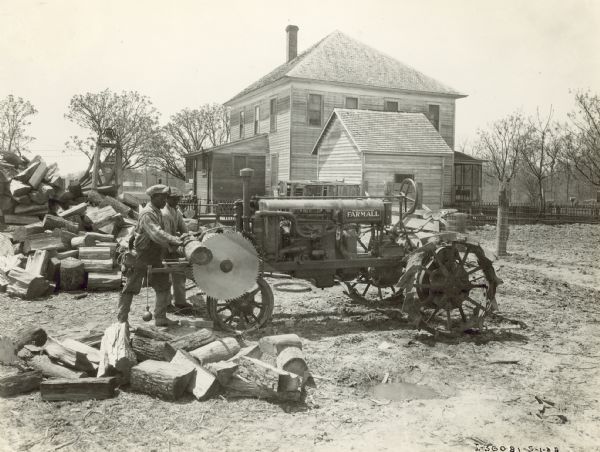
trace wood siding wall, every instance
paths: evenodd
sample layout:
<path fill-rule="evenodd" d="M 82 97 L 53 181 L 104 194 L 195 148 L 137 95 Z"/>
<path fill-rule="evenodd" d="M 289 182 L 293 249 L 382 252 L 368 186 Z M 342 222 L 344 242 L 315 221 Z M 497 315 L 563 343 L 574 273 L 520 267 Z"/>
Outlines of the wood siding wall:
<path fill-rule="evenodd" d="M 212 179 L 213 202 L 241 199 L 242 195 L 242 180 L 238 173 L 236 176 L 233 169 L 233 161 L 234 155 L 230 154 L 217 154 L 213 156 L 212 167 L 213 181 Z M 251 180 L 250 189 L 251 195 L 265 195 L 265 189 L 264 185 L 265 175 L 265 156 L 247 155 L 247 167 L 254 169 L 254 174 Z"/>
<path fill-rule="evenodd" d="M 391 154 L 365 154 L 364 177 L 366 189 L 371 196 L 383 196 L 386 182 L 394 182 L 394 174 L 414 174 L 415 181 L 423 183 L 423 203 L 432 209 L 440 209 L 444 203 L 448 202 L 451 191 L 451 173 L 452 169 L 451 156 L 448 164 L 444 163 L 447 157 L 434 156 Z M 447 175 L 450 170 L 450 176 Z"/>
<path fill-rule="evenodd" d="M 337 116 L 333 123 L 326 131 L 319 148 L 318 161 L 318 180 L 331 181 L 342 180 L 347 183 L 362 183 L 362 158 L 350 138 L 347 131 L 341 124 Z"/>

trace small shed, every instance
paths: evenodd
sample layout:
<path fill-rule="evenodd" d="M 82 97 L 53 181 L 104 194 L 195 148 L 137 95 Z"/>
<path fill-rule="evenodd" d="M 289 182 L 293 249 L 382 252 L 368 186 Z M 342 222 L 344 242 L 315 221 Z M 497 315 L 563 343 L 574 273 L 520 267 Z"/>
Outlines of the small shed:
<path fill-rule="evenodd" d="M 261 134 L 247 139 L 225 144 L 208 149 L 192 153 L 186 155 L 186 177 L 189 183 L 193 183 L 193 191 L 199 200 L 201 204 L 207 204 L 231 201 L 242 198 L 242 181 L 239 173 L 242 168 L 252 168 L 254 172 L 250 185 L 250 195 L 265 195 L 266 158 L 269 152 L 268 134 Z"/>
<path fill-rule="evenodd" d="M 467 205 L 481 201 L 482 197 L 482 172 L 483 160 L 455 150 L 454 155 L 454 176 L 453 191 L 455 204 L 460 205 Z"/>
<path fill-rule="evenodd" d="M 409 176 L 423 185 L 423 203 L 433 210 L 452 203 L 452 186 L 453 152 L 424 114 L 374 111 L 351 109 L 334 109 L 312 151 L 317 156 L 318 180 L 342 180 L 347 183 L 361 183 L 363 192 L 371 196 L 381 196 L 393 193 L 394 186 Z"/>

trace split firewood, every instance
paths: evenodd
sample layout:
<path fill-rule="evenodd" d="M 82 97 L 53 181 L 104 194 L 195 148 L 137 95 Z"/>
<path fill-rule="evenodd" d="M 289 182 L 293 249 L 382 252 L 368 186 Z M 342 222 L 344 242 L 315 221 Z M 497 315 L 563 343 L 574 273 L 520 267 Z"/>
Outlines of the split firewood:
<path fill-rule="evenodd" d="M 122 280 L 120 272 L 106 273 L 90 272 L 89 274 L 88 272 L 87 287 L 88 290 L 118 290 L 121 286 Z"/>
<path fill-rule="evenodd" d="M 58 228 L 63 229 L 69 232 L 76 234 L 79 230 L 79 226 L 77 223 L 67 220 L 63 217 L 51 215 L 46 215 L 43 220 L 43 225 L 45 229 L 54 230 L 52 229 Z"/>
<path fill-rule="evenodd" d="M 27 165 L 27 167 L 14 176 L 13 179 L 27 184 L 30 178 L 36 170 L 40 162 L 37 160 L 38 161 L 33 161 Z"/>
<path fill-rule="evenodd" d="M 95 245 L 96 241 L 94 238 L 86 234 L 86 235 L 79 236 L 72 238 L 71 243 L 71 247 L 74 248 L 78 248 L 83 246 L 86 247 L 91 247 Z"/>
<path fill-rule="evenodd" d="M 23 248 L 25 253 L 29 253 L 36 250 L 50 250 L 63 251 L 68 247 L 63 242 L 62 238 L 59 233 L 47 232 L 31 235 L 25 239 Z"/>
<path fill-rule="evenodd" d="M 5 214 L 4 217 L 4 223 L 12 225 L 27 225 L 40 222 L 38 216 L 21 215 Z"/>
<path fill-rule="evenodd" d="M 0 194 L 0 210 L 6 213 L 8 212 L 12 212 L 15 203 L 11 196 L 3 190 L 5 192 L 4 194 Z"/>
<path fill-rule="evenodd" d="M 115 397 L 116 378 L 108 377 L 106 378 L 91 378 L 69 379 L 52 379 L 43 381 L 40 386 L 40 391 L 42 400 L 47 401 L 72 401 L 95 400 L 100 400 Z"/>
<path fill-rule="evenodd" d="M 33 216 L 39 216 L 44 215 L 48 213 L 48 205 L 39 205 L 35 204 L 27 205 L 19 204 L 14 209 L 14 215 Z"/>
<path fill-rule="evenodd" d="M 50 199 L 55 196 L 56 191 L 54 187 L 52 185 L 43 183 L 44 184 L 41 184 L 38 190 L 40 192 L 45 196 L 46 200 Z"/>
<path fill-rule="evenodd" d="M 46 208 L 49 199 L 49 195 L 47 190 L 43 190 L 39 189 L 41 190 L 33 190 L 29 193 L 29 197 L 33 204 L 37 204 L 39 208 L 40 207 L 44 207 L 41 205 L 46 204 Z"/>
<path fill-rule="evenodd" d="M 135 335 L 131 343 L 131 346 L 136 356 L 138 361 L 150 360 L 165 361 L 169 361 L 172 359 L 176 352 L 167 342 L 147 338 L 141 336 Z"/>
<path fill-rule="evenodd" d="M 61 260 L 56 257 L 51 257 L 48 262 L 46 269 L 46 279 L 57 284 L 57 286 L 60 282 L 60 270 Z"/>
<path fill-rule="evenodd" d="M 135 335 L 139 337 L 143 337 L 155 340 L 160 341 L 168 342 L 176 338 L 171 334 L 162 331 L 158 328 L 151 325 L 140 325 L 135 328 Z"/>
<path fill-rule="evenodd" d="M 48 293 L 50 286 L 48 282 L 42 276 L 28 272 L 18 267 L 14 267 L 7 275 L 11 283 L 7 287 L 7 293 L 25 299 L 31 299 L 40 297 Z"/>
<path fill-rule="evenodd" d="M 197 349 L 214 341 L 216 338 L 211 330 L 206 329 L 202 329 L 197 331 L 190 334 L 185 335 L 172 340 L 168 343 L 176 350 L 181 350 L 188 351 Z"/>
<path fill-rule="evenodd" d="M 73 238 L 77 236 L 77 235 L 71 232 L 61 229 L 56 228 L 52 232 L 54 236 L 60 237 L 62 241 L 66 248 L 70 248 L 71 246 L 71 241 Z"/>
<path fill-rule="evenodd" d="M 61 252 L 57 252 L 55 257 L 61 261 L 65 259 L 70 257 L 73 258 L 77 258 L 78 256 L 78 250 L 76 249 L 74 250 L 70 250 Z"/>
<path fill-rule="evenodd" d="M 188 385 L 193 373 L 188 366 L 183 366 L 169 362 L 151 360 L 147 360 L 131 368 L 131 389 L 140 392 L 159 397 L 168 400 L 176 400 L 182 396 Z"/>
<path fill-rule="evenodd" d="M 111 273 L 113 272 L 114 262 L 111 258 L 107 259 L 80 259 L 84 266 L 86 272 Z"/>
<path fill-rule="evenodd" d="M 82 188 L 80 182 L 77 180 L 71 180 L 68 187 L 68 191 L 72 193 L 75 198 L 78 198 L 83 196 Z"/>
<path fill-rule="evenodd" d="M 226 385 L 231 379 L 233 375 L 237 372 L 239 367 L 237 363 L 230 361 L 218 361 L 220 362 L 208 363 L 203 366 L 203 367 L 214 375 L 215 375 L 217 379 L 221 385 Z"/>
<path fill-rule="evenodd" d="M 101 359 L 99 364 L 97 376 L 100 377 L 112 375 L 117 375 L 122 384 L 129 382 L 131 369 L 137 363 L 136 356 L 130 344 L 128 327 L 127 323 L 114 323 L 106 329 L 102 339 L 100 349 Z"/>
<path fill-rule="evenodd" d="M 302 351 L 300 348 L 294 347 L 288 347 L 280 352 L 276 359 L 276 363 L 278 368 L 299 376 L 302 380 L 302 385 L 314 385 L 314 380 L 311 376 Z"/>
<path fill-rule="evenodd" d="M 71 338 L 67 338 L 61 341 L 62 345 L 66 347 L 79 353 L 83 353 L 91 363 L 99 363 L 101 359 L 101 355 L 99 350 L 81 342 Z"/>
<path fill-rule="evenodd" d="M 14 198 L 26 195 L 31 191 L 31 187 L 16 179 L 14 179 L 10 182 L 10 186 L 9 189 L 11 194 Z"/>
<path fill-rule="evenodd" d="M 37 166 L 29 178 L 28 182 L 34 189 L 38 187 L 44 178 L 48 169 L 47 164 L 42 160 L 40 160 Z"/>
<path fill-rule="evenodd" d="M 0 376 L 0 396 L 7 397 L 28 392 L 39 389 L 42 381 L 42 373 L 37 370 L 28 370 L 30 371 L 17 372 L 4 376 Z"/>
<path fill-rule="evenodd" d="M 190 353 L 203 365 L 207 363 L 225 360 L 230 358 L 240 351 L 240 346 L 235 338 L 227 337 L 226 338 L 218 339 L 206 345 L 191 351 Z"/>
<path fill-rule="evenodd" d="M 13 229 L 13 240 L 17 242 L 23 242 L 28 237 L 36 234 L 43 233 L 45 229 L 40 221 L 34 223 L 23 226 L 18 226 Z"/>
<path fill-rule="evenodd" d="M 101 228 L 114 222 L 118 214 L 113 207 L 107 205 L 106 207 L 95 209 L 88 208 L 85 215 L 85 218 L 88 223 L 91 224 L 94 230 L 97 231 Z"/>
<path fill-rule="evenodd" d="M 189 369 L 192 373 L 191 377 L 186 390 L 194 395 L 199 400 L 203 400 L 213 395 L 218 391 L 219 385 L 217 378 L 213 374 L 202 367 L 194 357 L 184 350 L 178 350 L 174 357 L 172 358 L 171 363 L 179 366 L 183 369 Z"/>
<path fill-rule="evenodd" d="M 302 386 L 302 380 L 299 376 L 275 367 L 260 360 L 247 357 L 242 357 L 239 362 L 241 372 L 243 368 L 244 373 L 250 376 L 252 380 L 257 382 L 278 392 L 299 391 Z"/>
<path fill-rule="evenodd" d="M 44 346 L 44 352 L 54 360 L 59 362 L 71 368 L 81 370 L 85 372 L 93 372 L 98 367 L 88 359 L 86 354 L 79 352 L 68 347 L 51 337 L 49 337 Z"/>
<path fill-rule="evenodd" d="M 225 386 L 227 390 L 227 395 L 233 397 L 250 397 L 269 400 L 288 401 L 300 401 L 302 397 L 302 393 L 298 391 L 278 392 L 258 383 L 249 380 L 239 375 L 234 375 L 231 379 Z"/>
<path fill-rule="evenodd" d="M 52 362 L 47 355 L 34 355 L 29 358 L 26 361 L 29 366 L 41 372 L 44 377 L 49 378 L 58 378 L 77 379 L 89 376 L 86 372 L 79 370 L 74 370 Z"/>
<path fill-rule="evenodd" d="M 84 202 L 71 207 L 68 209 L 64 211 L 59 214 L 59 217 L 66 219 L 76 216 L 83 216 L 87 208 L 87 203 Z"/>
<path fill-rule="evenodd" d="M 101 208 L 103 207 L 110 206 L 117 212 L 124 216 L 128 216 L 131 211 L 131 208 L 118 200 L 110 196 L 104 196 L 93 190 L 88 191 L 88 200 L 93 204 L 97 205 Z"/>
<path fill-rule="evenodd" d="M 84 287 L 85 273 L 83 262 L 74 258 L 66 258 L 61 261 L 60 272 L 60 277 L 61 289 L 65 291 L 70 291 L 79 290 Z"/>
<path fill-rule="evenodd" d="M 228 359 L 228 361 L 238 363 L 241 358 L 246 356 L 251 358 L 260 359 L 263 353 L 258 344 L 252 344 L 240 349 L 238 353 L 234 356 Z"/>
<path fill-rule="evenodd" d="M 29 199 L 29 194 L 26 194 L 18 196 L 13 196 L 13 198 L 16 204 L 22 206 L 28 206 L 32 204 L 32 202 L 30 198 Z"/>
<path fill-rule="evenodd" d="M 123 193 L 118 196 L 119 201 L 133 209 L 137 210 L 140 204 L 139 200 L 133 195 L 132 195 L 128 193 Z"/>
<path fill-rule="evenodd" d="M 93 247 L 79 247 L 79 259 L 84 260 L 86 259 L 91 260 L 102 260 L 111 259 L 110 248 L 106 247 L 95 246 Z"/>
<path fill-rule="evenodd" d="M 291 346 L 296 347 L 302 349 L 302 343 L 299 337 L 295 334 L 281 334 L 283 335 L 269 336 L 264 337 L 259 340 L 259 346 L 263 352 L 271 355 L 276 356 L 284 349 Z"/>
<path fill-rule="evenodd" d="M 49 252 L 46 250 L 41 250 L 37 249 L 33 255 L 28 256 L 28 260 L 25 269 L 25 271 L 42 276 L 46 277 L 49 258 Z"/>

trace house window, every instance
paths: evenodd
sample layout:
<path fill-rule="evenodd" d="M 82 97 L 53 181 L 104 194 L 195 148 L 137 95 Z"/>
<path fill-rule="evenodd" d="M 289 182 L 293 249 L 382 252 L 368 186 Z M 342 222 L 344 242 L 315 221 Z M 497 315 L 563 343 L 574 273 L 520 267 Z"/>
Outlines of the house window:
<path fill-rule="evenodd" d="M 243 155 L 233 155 L 233 161 L 232 168 L 234 177 L 235 176 L 239 176 L 240 174 L 240 170 L 248 167 L 247 156 Z"/>
<path fill-rule="evenodd" d="M 258 134 L 259 132 L 259 123 L 260 117 L 259 119 L 260 112 L 260 108 L 259 106 L 255 106 L 254 109 L 254 135 Z"/>
<path fill-rule="evenodd" d="M 277 127 L 277 98 L 274 98 L 270 100 L 270 132 L 275 132 Z"/>
<path fill-rule="evenodd" d="M 245 116 L 245 112 L 243 109 L 239 114 L 239 137 L 242 138 L 244 137 L 244 132 Z"/>
<path fill-rule="evenodd" d="M 315 94 L 309 94 L 308 107 L 308 126 L 321 126 L 322 120 L 322 96 Z"/>
<path fill-rule="evenodd" d="M 439 131 L 439 126 L 440 106 L 438 105 L 429 105 L 429 118 L 435 129 Z"/>
<path fill-rule="evenodd" d="M 396 101 L 388 101 L 386 100 L 384 104 L 384 111 L 389 112 L 398 112 L 398 102 Z"/>
<path fill-rule="evenodd" d="M 346 97 L 345 102 L 345 108 L 350 109 L 358 109 L 358 98 L 354 97 Z"/>

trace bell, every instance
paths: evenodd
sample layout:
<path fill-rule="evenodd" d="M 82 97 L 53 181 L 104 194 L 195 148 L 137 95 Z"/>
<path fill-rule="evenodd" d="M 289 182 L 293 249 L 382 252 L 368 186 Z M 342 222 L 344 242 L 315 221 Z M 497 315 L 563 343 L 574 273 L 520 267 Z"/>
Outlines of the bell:
<path fill-rule="evenodd" d="M 152 320 L 153 316 L 151 312 L 150 311 L 148 306 L 146 306 L 146 311 L 142 316 L 143 321 L 148 322 L 151 320 Z"/>

